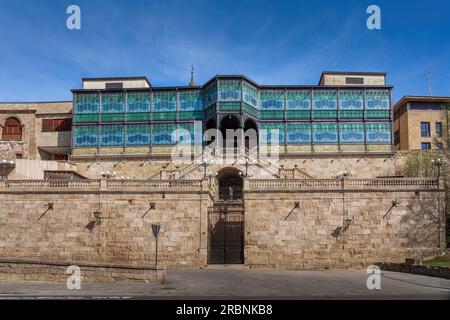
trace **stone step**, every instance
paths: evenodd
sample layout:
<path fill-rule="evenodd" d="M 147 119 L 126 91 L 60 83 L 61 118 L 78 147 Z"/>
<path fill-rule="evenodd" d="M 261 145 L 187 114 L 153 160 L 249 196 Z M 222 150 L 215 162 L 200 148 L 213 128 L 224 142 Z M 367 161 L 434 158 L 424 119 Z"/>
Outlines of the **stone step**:
<path fill-rule="evenodd" d="M 218 265 L 220 264 L 216 264 L 214 265 L 207 265 L 206 264 L 205 269 L 235 269 L 233 270 L 242 269 L 249 269 L 249 266 L 241 264 L 237 265 L 233 264 L 226 264 Z"/>

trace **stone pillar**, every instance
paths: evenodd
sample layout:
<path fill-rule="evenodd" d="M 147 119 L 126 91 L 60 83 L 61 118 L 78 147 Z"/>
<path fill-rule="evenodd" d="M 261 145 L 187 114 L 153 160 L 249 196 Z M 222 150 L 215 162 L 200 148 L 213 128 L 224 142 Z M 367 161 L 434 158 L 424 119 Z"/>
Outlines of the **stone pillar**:
<path fill-rule="evenodd" d="M 198 252 L 200 256 L 201 262 L 203 266 L 207 266 L 208 244 L 208 208 L 211 204 L 210 188 L 209 187 L 208 179 L 202 180 L 202 185 L 200 198 L 199 219 L 199 243 Z"/>

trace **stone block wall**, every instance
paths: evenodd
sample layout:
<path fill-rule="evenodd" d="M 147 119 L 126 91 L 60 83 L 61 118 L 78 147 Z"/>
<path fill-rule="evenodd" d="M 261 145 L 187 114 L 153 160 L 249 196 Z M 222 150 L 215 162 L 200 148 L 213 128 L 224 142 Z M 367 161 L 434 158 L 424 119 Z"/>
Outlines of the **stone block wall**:
<path fill-rule="evenodd" d="M 363 268 L 380 261 L 393 262 L 401 262 L 408 258 L 422 259 L 434 257 L 440 254 L 444 245 L 442 212 L 440 224 L 437 203 L 438 192 L 369 192 L 347 192 L 343 198 L 342 193 L 333 191 L 327 192 L 300 192 L 292 191 L 280 192 L 274 191 L 254 192 L 250 190 L 245 193 L 245 258 L 246 264 L 257 267 L 300 269 L 329 268 Z M 299 208 L 295 207 L 295 202 L 299 202 Z M 347 218 L 350 224 L 345 228 Z M 443 204 L 441 195 L 441 209 Z"/>
<path fill-rule="evenodd" d="M 14 283 L 35 282 L 39 283 L 43 282 L 66 283 L 69 277 L 73 274 L 73 270 L 67 270 L 71 266 L 76 264 L 65 263 L 34 261 L 9 260 L 0 259 L 0 283 Z M 166 268 L 155 268 L 151 266 L 139 266 L 83 263 L 77 263 L 76 266 L 80 268 L 80 275 L 81 285 L 85 283 L 140 282 L 149 283 L 164 282 L 166 279 Z"/>
<path fill-rule="evenodd" d="M 208 194 L 192 188 L 181 192 L 139 192 L 135 191 L 108 193 L 101 193 L 93 191 L 81 191 L 61 192 L 57 190 L 46 192 L 31 190 L 20 192 L 0 193 L 0 258 L 28 259 L 42 261 L 62 261 L 143 265 L 155 264 L 155 239 L 152 233 L 151 224 L 156 223 L 162 224 L 159 239 L 159 254 L 158 259 L 161 264 L 172 267 L 199 267 L 206 264 L 207 232 L 206 212 L 210 201 Z M 101 212 L 100 224 L 95 217 L 95 212 Z M 155 204 L 155 209 L 151 210 L 151 202 Z M 49 203 L 53 205 L 53 209 L 49 209 Z"/>

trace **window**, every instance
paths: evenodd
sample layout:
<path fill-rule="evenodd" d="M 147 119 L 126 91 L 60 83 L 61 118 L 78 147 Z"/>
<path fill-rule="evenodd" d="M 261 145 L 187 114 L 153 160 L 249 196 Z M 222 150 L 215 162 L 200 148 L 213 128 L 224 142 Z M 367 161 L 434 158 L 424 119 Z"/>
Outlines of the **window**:
<path fill-rule="evenodd" d="M 442 123 L 440 122 L 436 122 L 435 125 L 436 137 L 441 138 L 442 136 Z"/>
<path fill-rule="evenodd" d="M 431 143 L 421 143 L 421 150 L 431 150 Z"/>
<path fill-rule="evenodd" d="M 359 85 L 363 85 L 364 83 L 364 78 L 360 77 L 346 77 L 346 84 Z"/>
<path fill-rule="evenodd" d="M 395 130 L 394 137 L 394 145 L 399 145 L 400 143 L 400 132 L 398 129 L 396 132 Z"/>
<path fill-rule="evenodd" d="M 72 122 L 71 119 L 43 119 L 42 124 L 42 132 L 56 132 L 71 131 Z"/>
<path fill-rule="evenodd" d="M 105 85 L 105 89 L 109 90 L 118 89 L 123 89 L 123 83 L 121 82 L 117 83 L 106 83 Z"/>
<path fill-rule="evenodd" d="M 22 140 L 22 127 L 20 121 L 16 118 L 7 118 L 5 122 L 5 127 L 4 125 L 2 139 L 5 140 L 15 140 L 19 141 Z"/>
<path fill-rule="evenodd" d="M 431 136 L 430 131 L 430 123 L 428 122 L 422 122 L 421 125 L 421 137 L 423 138 L 427 138 Z"/>

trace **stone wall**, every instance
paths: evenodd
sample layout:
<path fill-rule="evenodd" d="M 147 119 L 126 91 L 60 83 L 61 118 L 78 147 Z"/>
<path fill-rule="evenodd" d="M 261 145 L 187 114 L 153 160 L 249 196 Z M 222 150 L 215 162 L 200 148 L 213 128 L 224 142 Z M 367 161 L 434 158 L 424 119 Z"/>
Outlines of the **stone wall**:
<path fill-rule="evenodd" d="M 178 188 L 176 184 L 158 185 L 158 189 L 149 187 L 145 189 L 135 187 L 115 185 L 110 191 L 100 192 L 97 186 L 89 188 L 88 182 L 95 186 L 94 182 L 72 181 L 62 182 L 54 187 L 36 186 L 38 182 L 30 182 L 28 187 L 22 188 L 20 182 L 16 185 L 9 181 L 10 188 L 0 190 L 0 258 L 8 258 L 53 261 L 62 261 L 146 265 L 153 264 L 155 260 L 155 240 L 152 233 L 151 224 L 161 223 L 161 231 L 159 239 L 159 260 L 162 265 L 174 267 L 199 267 L 206 264 L 207 232 L 206 214 L 210 201 L 208 192 L 202 189 L 201 182 L 191 183 L 187 182 Z M 95 212 L 100 212 L 100 220 L 95 217 Z"/>
<path fill-rule="evenodd" d="M 166 269 L 152 266 L 141 266 L 119 265 L 105 264 L 54 262 L 11 260 L 0 259 L 0 283 L 21 282 L 45 282 L 66 283 L 69 277 L 73 274 L 73 270 L 68 269 L 71 265 L 80 268 L 81 284 L 88 283 L 136 282 L 153 283 L 166 281 Z"/>
<path fill-rule="evenodd" d="M 308 191 L 306 186 L 302 191 L 295 191 L 295 186 L 288 191 L 281 191 L 274 187 L 271 191 L 264 187 L 257 190 L 250 188 L 245 193 L 246 244 L 245 253 L 246 264 L 259 267 L 286 268 L 299 269 L 365 267 L 379 261 L 399 262 L 409 258 L 421 259 L 435 257 L 441 253 L 439 246 L 444 249 L 443 218 L 443 192 L 411 191 L 396 191 L 397 187 L 387 190 L 347 191 L 344 195 L 338 191 Z M 438 195 L 441 195 L 441 216 L 437 211 Z M 348 218 L 348 228 L 344 227 Z"/>
<path fill-rule="evenodd" d="M 90 180 L 80 181 L 0 181 L 0 258 L 101 263 L 137 265 L 151 265 L 155 258 L 155 240 L 150 229 L 153 223 L 160 223 L 159 260 L 161 265 L 176 268 L 198 268 L 207 264 L 208 233 L 208 208 L 212 206 L 214 191 L 208 181 L 175 180 L 171 181 L 145 181 Z M 343 194 L 340 180 L 273 180 L 245 180 L 244 193 L 245 221 L 245 264 L 252 267 L 299 269 L 322 268 L 358 268 L 378 262 L 398 262 L 408 258 L 420 259 L 438 256 L 444 245 L 443 192 L 436 189 L 437 181 L 430 179 L 411 179 L 350 180 L 345 182 Z M 438 198 L 442 206 L 438 210 Z M 348 219 L 348 228 L 344 228 Z"/>

